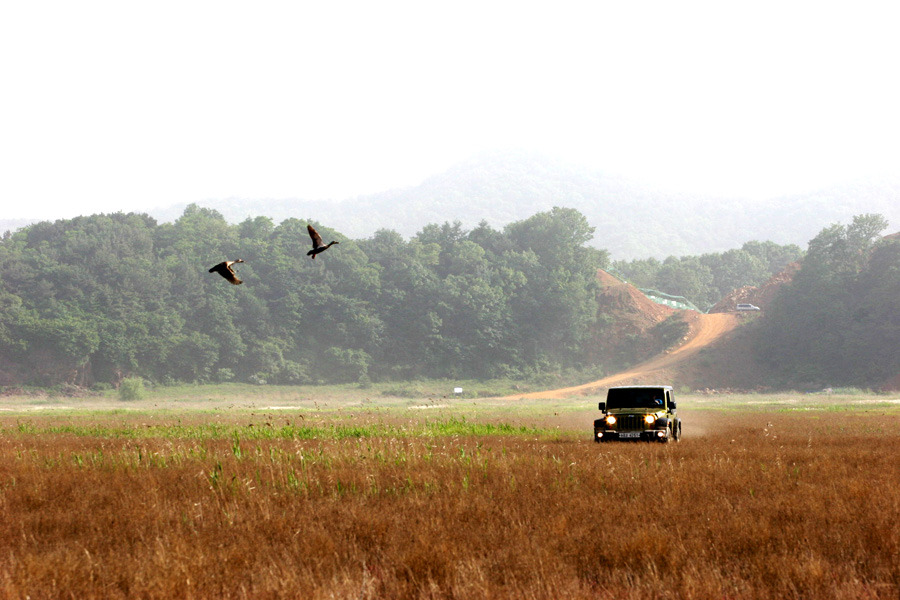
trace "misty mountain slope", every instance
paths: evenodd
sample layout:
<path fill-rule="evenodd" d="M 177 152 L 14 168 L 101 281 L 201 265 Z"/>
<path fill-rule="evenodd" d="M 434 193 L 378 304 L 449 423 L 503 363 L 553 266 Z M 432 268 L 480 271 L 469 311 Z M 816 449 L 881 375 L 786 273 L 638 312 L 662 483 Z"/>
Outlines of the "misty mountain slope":
<path fill-rule="evenodd" d="M 855 214 L 879 212 L 895 225 L 900 223 L 900 184 L 894 183 L 844 185 L 819 192 L 761 201 L 693 195 L 651 188 L 623 178 L 604 175 L 598 171 L 580 168 L 535 155 L 508 154 L 485 156 L 462 163 L 444 173 L 431 177 L 417 187 L 370 197 L 371 205 L 388 210 L 393 205 L 400 214 L 416 215 L 428 222 L 458 219 L 470 228 L 483 219 L 496 228 L 555 206 L 578 208 L 596 229 L 593 245 L 609 250 L 614 258 L 638 258 L 718 252 L 734 248 L 753 239 L 797 244 L 802 247 L 824 227 L 837 222 L 849 222 Z M 413 230 L 400 231 L 411 236 Z"/>
<path fill-rule="evenodd" d="M 414 236 L 425 224 L 459 221 L 469 229 L 483 220 L 496 229 L 556 206 L 571 207 L 582 212 L 596 229 L 593 245 L 608 250 L 614 259 L 678 256 L 726 251 L 751 240 L 769 240 L 782 244 L 793 243 L 803 247 L 822 228 L 837 222 L 849 222 L 854 214 L 879 212 L 895 225 L 900 223 L 900 185 L 893 183 L 845 185 L 813 193 L 761 201 L 684 194 L 640 185 L 636 182 L 524 152 L 480 155 L 424 180 L 419 186 L 392 190 L 338 202 L 284 200 L 274 201 L 233 201 L 210 204 L 234 222 L 261 213 L 279 221 L 287 217 L 314 218 L 353 238 L 367 238 L 380 228 L 394 229 L 406 237 Z"/>
<path fill-rule="evenodd" d="M 378 229 L 392 229 L 409 238 L 428 224 L 459 221 L 469 230 L 483 220 L 496 229 L 556 206 L 575 208 L 584 214 L 596 231 L 592 245 L 609 251 L 613 259 L 625 259 L 693 255 L 736 248 L 750 240 L 769 240 L 781 244 L 792 243 L 802 247 L 823 228 L 837 222 L 848 223 L 855 214 L 876 213 L 884 215 L 895 229 L 900 223 L 900 182 L 859 182 L 794 196 L 768 199 L 764 201 L 685 194 L 646 186 L 629 180 L 533 154 L 512 152 L 480 155 L 424 180 L 420 185 L 338 201 L 286 199 L 224 199 L 197 203 L 220 211 L 232 224 L 259 215 L 269 216 L 277 223 L 287 218 L 314 219 L 354 239 L 370 238 Z M 146 211 L 160 221 L 172 221 L 182 214 L 185 204 Z M 13 228 L 23 225 L 0 222 L 0 228 Z"/>

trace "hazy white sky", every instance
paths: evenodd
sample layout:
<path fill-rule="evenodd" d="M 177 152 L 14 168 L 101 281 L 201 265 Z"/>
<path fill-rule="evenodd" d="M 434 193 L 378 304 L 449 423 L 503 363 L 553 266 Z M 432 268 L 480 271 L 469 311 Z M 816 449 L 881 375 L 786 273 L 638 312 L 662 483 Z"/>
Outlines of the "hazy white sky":
<path fill-rule="evenodd" d="M 540 150 L 614 172 L 697 191 L 756 196 L 798 191 L 866 174 L 895 171 L 900 163 L 900 38 L 892 2 L 588 1 L 317 2 L 45 1 L 0 4 L 0 217 L 62 218 L 84 213 L 137 210 L 216 198 L 341 198 L 414 184 L 480 151 L 515 148 Z"/>

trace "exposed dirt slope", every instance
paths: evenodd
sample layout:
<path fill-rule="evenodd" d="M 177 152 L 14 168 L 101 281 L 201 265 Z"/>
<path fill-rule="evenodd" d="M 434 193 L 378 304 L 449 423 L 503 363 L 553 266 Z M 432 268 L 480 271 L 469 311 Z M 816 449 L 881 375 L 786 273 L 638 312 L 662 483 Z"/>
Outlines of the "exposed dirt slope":
<path fill-rule="evenodd" d="M 607 365 L 611 368 L 643 362 L 659 352 L 660 341 L 652 330 L 676 312 L 673 308 L 653 302 L 636 288 L 601 270 L 598 273 L 598 282 L 602 287 L 598 296 L 598 306 L 599 314 L 610 319 L 595 327 L 586 358 L 587 362 Z"/>
<path fill-rule="evenodd" d="M 771 278 L 761 286 L 746 286 L 733 291 L 715 305 L 709 312 L 714 313 L 733 311 L 737 303 L 751 303 L 763 309 L 767 308 L 783 285 L 790 283 L 800 269 L 801 262 L 794 262 L 786 266 L 782 271 Z"/>
<path fill-rule="evenodd" d="M 655 324 L 664 320 L 673 313 L 676 309 L 652 301 L 635 287 L 618 279 L 602 270 L 598 270 L 598 281 L 602 287 L 601 298 L 611 308 L 625 309 L 630 313 L 637 315 L 649 324 Z"/>
<path fill-rule="evenodd" d="M 734 329 L 740 322 L 740 316 L 729 313 L 703 314 L 692 311 L 685 311 L 685 319 L 690 325 L 690 330 L 685 343 L 667 353 L 660 355 L 620 373 L 599 380 L 576 386 L 552 390 L 507 396 L 506 399 L 540 399 L 555 398 L 592 393 L 600 389 L 618 385 L 646 383 L 668 381 L 672 371 L 693 357 L 699 351 Z"/>

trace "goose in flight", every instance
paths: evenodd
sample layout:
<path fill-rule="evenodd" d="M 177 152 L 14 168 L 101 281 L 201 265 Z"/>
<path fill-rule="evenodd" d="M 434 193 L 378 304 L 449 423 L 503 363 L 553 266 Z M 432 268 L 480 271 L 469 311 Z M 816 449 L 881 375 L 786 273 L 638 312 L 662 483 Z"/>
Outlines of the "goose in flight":
<path fill-rule="evenodd" d="M 232 284 L 237 285 L 242 284 L 242 280 L 238 279 L 235 272 L 231 266 L 237 263 L 244 263 L 243 258 L 231 261 L 224 261 L 216 265 L 209 269 L 210 273 L 216 272 Z"/>
<path fill-rule="evenodd" d="M 313 249 L 308 252 L 307 255 L 314 259 L 316 254 L 323 252 L 333 245 L 340 243 L 336 241 L 331 241 L 329 244 L 325 245 L 320 235 L 309 223 L 307 226 L 310 237 L 311 237 Z"/>

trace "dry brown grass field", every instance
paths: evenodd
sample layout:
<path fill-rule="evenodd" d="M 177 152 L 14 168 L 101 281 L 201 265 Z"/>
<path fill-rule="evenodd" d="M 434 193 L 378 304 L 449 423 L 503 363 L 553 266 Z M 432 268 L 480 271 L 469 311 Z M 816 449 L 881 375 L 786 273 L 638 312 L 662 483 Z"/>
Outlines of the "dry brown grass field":
<path fill-rule="evenodd" d="M 289 410 L 139 411 L 5 412 L 0 420 L 0 598 L 610 598 L 812 598 L 899 598 L 900 586 L 900 412 L 890 406 L 797 410 L 763 407 L 708 408 L 699 399 L 683 412 L 685 440 L 669 445 L 590 443 L 592 411 L 541 412 L 540 407 L 463 414 L 450 408 L 339 411 Z"/>

